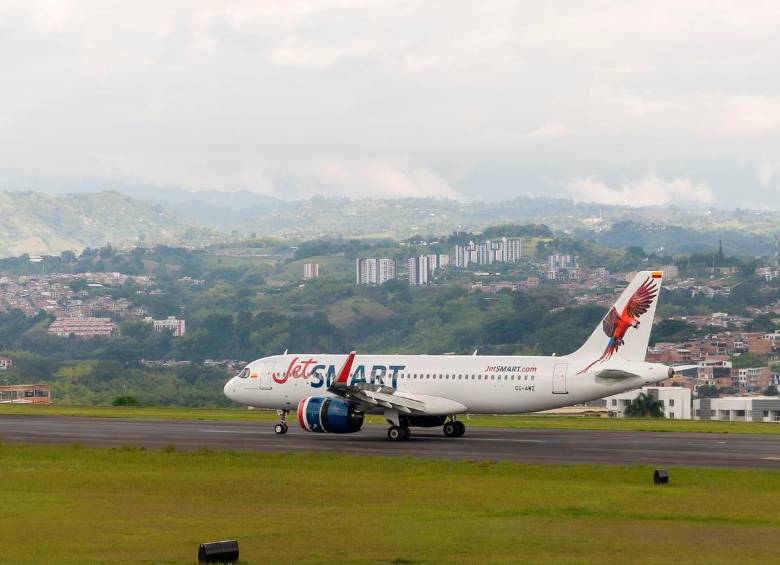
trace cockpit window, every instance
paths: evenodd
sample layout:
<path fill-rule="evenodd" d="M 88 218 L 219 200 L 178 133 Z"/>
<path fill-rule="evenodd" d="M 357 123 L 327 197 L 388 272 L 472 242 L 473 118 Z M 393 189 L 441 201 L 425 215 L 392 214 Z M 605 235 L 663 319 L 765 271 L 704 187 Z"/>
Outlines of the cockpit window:
<path fill-rule="evenodd" d="M 249 377 L 250 373 L 250 369 L 246 366 L 236 377 L 244 379 Z"/>

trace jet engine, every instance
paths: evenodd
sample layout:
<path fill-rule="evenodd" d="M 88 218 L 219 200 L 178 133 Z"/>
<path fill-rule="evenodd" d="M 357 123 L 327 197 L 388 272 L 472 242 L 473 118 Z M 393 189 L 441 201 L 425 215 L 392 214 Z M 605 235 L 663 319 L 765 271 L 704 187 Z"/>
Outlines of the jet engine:
<path fill-rule="evenodd" d="M 352 404 L 342 399 L 325 397 L 306 397 L 298 404 L 297 413 L 299 424 L 304 430 L 312 432 L 351 433 L 359 431 L 363 424 L 364 414 L 356 409 Z"/>

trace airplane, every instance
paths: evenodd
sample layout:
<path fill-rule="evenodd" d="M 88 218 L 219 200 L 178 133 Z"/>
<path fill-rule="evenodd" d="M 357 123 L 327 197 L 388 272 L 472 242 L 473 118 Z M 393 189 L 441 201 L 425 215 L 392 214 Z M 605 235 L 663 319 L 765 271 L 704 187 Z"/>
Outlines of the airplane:
<path fill-rule="evenodd" d="M 494 356 L 466 355 L 358 355 L 353 351 L 348 355 L 290 354 L 271 356 L 253 361 L 225 384 L 224 393 L 230 400 L 252 407 L 278 410 L 279 421 L 273 428 L 278 435 L 288 432 L 287 415 L 295 409 L 299 425 L 308 433 L 354 433 L 362 428 L 365 414 L 382 414 L 389 424 L 387 438 L 397 441 L 409 440 L 412 427 L 441 427 L 446 437 L 462 437 L 467 429 L 458 416 L 469 414 L 513 414 L 535 412 L 586 402 L 658 382 L 673 376 L 676 369 L 661 364 L 644 362 L 663 276 L 661 271 L 642 271 L 637 274 L 583 345 L 576 352 L 561 356 Z"/>

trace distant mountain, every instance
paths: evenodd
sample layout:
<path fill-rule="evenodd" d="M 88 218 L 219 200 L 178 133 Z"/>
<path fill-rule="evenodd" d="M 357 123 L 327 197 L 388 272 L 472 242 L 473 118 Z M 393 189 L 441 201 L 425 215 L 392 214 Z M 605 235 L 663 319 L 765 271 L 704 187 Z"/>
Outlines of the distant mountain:
<path fill-rule="evenodd" d="M 502 202 L 467 202 L 428 198 L 382 199 L 359 199 L 315 197 L 307 200 L 286 201 L 247 193 L 189 193 L 192 198 L 159 204 L 183 223 L 197 224 L 224 231 L 236 231 L 248 235 L 284 237 L 295 240 L 337 236 L 402 239 L 417 236 L 441 236 L 456 231 L 483 231 L 486 227 L 502 224 L 546 224 L 557 231 L 616 247 L 643 246 L 649 251 L 662 248 L 671 253 L 707 252 L 717 248 L 719 238 L 734 253 L 742 255 L 770 254 L 773 250 L 773 236 L 780 232 L 780 212 L 683 208 L 674 206 L 635 208 L 576 202 L 569 199 L 521 197 Z"/>
<path fill-rule="evenodd" d="M 181 243 L 187 226 L 159 207 L 112 192 L 55 195 L 29 192 L 0 192 L 0 256 L 12 256 L 25 253 L 34 254 L 57 254 L 65 250 L 80 250 L 86 247 L 102 246 L 108 242 L 114 245 L 144 241 L 151 243 Z"/>
<path fill-rule="evenodd" d="M 117 190 L 95 192 L 97 182 L 74 194 L 29 192 L 0 192 L 0 256 L 31 254 L 50 254 L 104 245 L 154 243 L 197 245 L 226 239 L 232 232 L 248 235 L 280 237 L 296 241 L 326 237 L 347 237 L 405 239 L 411 237 L 439 237 L 456 231 L 479 232 L 487 227 L 504 224 L 544 224 L 561 233 L 615 247 L 642 246 L 649 252 L 662 248 L 668 253 L 707 252 L 717 248 L 719 238 L 730 253 L 741 255 L 768 255 L 774 251 L 774 235 L 780 233 L 780 212 L 681 208 L 676 206 L 638 208 L 579 203 L 569 199 L 521 197 L 502 202 L 465 202 L 434 198 L 359 199 L 315 197 L 304 200 L 283 200 L 248 192 L 191 192 L 182 189 L 106 184 Z"/>

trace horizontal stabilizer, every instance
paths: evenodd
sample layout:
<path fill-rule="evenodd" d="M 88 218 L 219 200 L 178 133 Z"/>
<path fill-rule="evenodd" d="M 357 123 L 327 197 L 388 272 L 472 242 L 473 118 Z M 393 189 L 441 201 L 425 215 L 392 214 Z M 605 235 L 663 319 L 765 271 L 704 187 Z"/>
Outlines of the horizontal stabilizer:
<path fill-rule="evenodd" d="M 622 370 L 616 369 L 606 369 L 599 371 L 595 376 L 600 379 L 618 380 L 622 380 L 629 379 L 639 377 L 637 374 Z"/>

